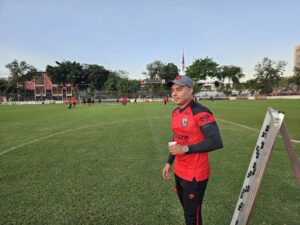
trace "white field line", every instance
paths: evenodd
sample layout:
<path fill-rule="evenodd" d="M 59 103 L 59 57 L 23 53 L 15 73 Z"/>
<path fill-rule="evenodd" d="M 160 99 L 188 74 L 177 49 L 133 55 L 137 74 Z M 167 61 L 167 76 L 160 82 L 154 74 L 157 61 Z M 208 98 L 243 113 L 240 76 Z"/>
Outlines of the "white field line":
<path fill-rule="evenodd" d="M 230 124 L 244 128 L 255 131 L 260 132 L 260 130 L 253 128 L 237 123 L 229 121 L 228 121 L 221 119 L 217 119 L 217 120 Z M 291 139 L 290 138 L 291 142 L 295 143 L 300 144 L 300 141 L 299 140 Z M 282 138 L 282 136 L 280 135 L 278 136 Z"/>
<path fill-rule="evenodd" d="M 69 132 L 98 126 L 109 125 L 115 124 L 128 122 L 135 121 L 139 121 L 139 120 L 143 121 L 145 119 L 138 119 L 134 120 L 127 120 L 112 122 L 95 124 L 81 127 L 65 130 L 58 132 L 42 137 L 31 140 L 9 148 L 0 152 L 0 156 L 8 152 L 13 151 L 22 147 L 48 138 Z M 220 121 L 231 124 L 237 126 L 252 130 L 257 132 L 261 131 L 260 130 L 253 128 L 237 123 L 229 121 L 228 121 L 221 119 L 217 119 Z M 295 143 L 300 144 L 300 141 L 298 140 L 291 139 L 291 141 Z M 165 119 L 165 117 L 156 117 L 158 118 L 153 117 L 150 119 Z"/>
<path fill-rule="evenodd" d="M 1 152 L 0 151 L 0 156 L 8 152 L 13 151 L 27 145 L 38 142 L 39 141 L 55 136 L 69 132 L 70 132 L 83 129 L 99 126 L 116 124 L 121 123 L 143 120 L 144 119 L 138 119 L 134 120 L 127 120 L 112 122 L 102 123 L 85 126 L 80 127 L 71 129 L 69 129 L 58 132 L 42 137 L 31 140 L 20 144 L 9 148 Z"/>

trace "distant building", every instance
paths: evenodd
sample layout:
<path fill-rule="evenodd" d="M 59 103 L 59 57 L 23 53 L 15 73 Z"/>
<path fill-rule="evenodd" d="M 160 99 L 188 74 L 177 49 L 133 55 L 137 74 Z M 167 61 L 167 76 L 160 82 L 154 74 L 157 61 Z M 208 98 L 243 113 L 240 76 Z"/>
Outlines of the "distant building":
<path fill-rule="evenodd" d="M 53 84 L 48 74 L 46 73 L 41 73 L 40 75 L 35 77 L 31 80 L 25 82 L 25 89 L 27 92 L 31 92 L 31 94 L 34 98 L 34 100 L 38 100 L 53 99 L 60 100 L 70 98 L 72 97 L 72 93 L 73 89 L 72 85 L 70 84 L 63 85 Z"/>
<path fill-rule="evenodd" d="M 295 46 L 294 51 L 294 67 L 296 67 L 300 68 L 300 45 L 296 45 L 298 46 Z"/>
<path fill-rule="evenodd" d="M 196 83 L 197 83 L 202 86 L 202 90 L 205 91 L 217 91 L 218 89 L 219 88 L 224 85 L 224 83 L 216 79 L 212 78 L 213 79 L 201 80 L 197 81 Z M 216 85 L 218 84 L 219 86 Z"/>

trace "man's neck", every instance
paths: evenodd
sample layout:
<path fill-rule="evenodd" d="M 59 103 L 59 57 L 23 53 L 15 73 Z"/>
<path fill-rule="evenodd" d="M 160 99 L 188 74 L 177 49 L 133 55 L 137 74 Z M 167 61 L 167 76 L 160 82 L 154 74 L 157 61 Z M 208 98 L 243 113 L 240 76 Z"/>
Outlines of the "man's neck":
<path fill-rule="evenodd" d="M 194 99 L 191 99 L 189 100 L 185 103 L 182 105 L 177 106 L 181 109 L 185 108 L 189 103 L 190 105 L 190 102 Z"/>

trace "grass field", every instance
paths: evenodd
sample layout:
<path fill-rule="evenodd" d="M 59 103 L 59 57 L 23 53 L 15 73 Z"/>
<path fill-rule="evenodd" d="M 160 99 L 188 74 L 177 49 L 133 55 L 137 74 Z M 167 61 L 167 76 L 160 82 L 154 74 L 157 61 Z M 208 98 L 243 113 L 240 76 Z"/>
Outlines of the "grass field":
<path fill-rule="evenodd" d="M 167 158 L 167 143 L 172 137 L 170 126 L 170 115 L 175 106 L 171 104 L 164 106 L 162 102 L 142 104 L 112 105 L 79 106 L 75 109 L 67 109 L 66 105 L 0 106 L 0 224 L 124 224 L 131 225 L 144 224 L 179 225 L 184 223 L 181 206 L 173 190 L 173 179 L 168 182 L 163 181 L 161 172 Z M 300 100 L 280 100 L 236 101 L 205 101 L 201 103 L 210 108 L 215 115 L 221 131 L 224 144 L 224 149 L 210 153 L 211 173 L 203 205 L 203 220 L 206 225 L 224 225 L 230 223 L 235 206 L 258 135 L 256 131 L 228 123 L 233 122 L 260 130 L 268 106 L 285 111 L 286 115 L 285 119 L 291 138 L 300 140 Z M 253 213 L 252 224 L 281 224 L 300 225 L 300 189 L 297 185 L 287 154 L 283 146 L 282 140 L 278 138 L 269 163 Z M 299 161 L 300 151 L 300 144 L 294 144 Z"/>

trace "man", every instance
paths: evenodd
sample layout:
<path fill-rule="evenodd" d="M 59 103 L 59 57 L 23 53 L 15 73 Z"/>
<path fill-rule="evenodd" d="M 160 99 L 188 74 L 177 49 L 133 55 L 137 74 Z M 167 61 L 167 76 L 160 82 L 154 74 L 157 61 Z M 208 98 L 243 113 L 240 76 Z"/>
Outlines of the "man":
<path fill-rule="evenodd" d="M 170 169 L 175 158 L 174 172 L 175 174 L 175 189 L 184 211 L 185 220 L 187 225 L 197 225 L 202 224 L 201 210 L 202 202 L 210 173 L 208 157 L 208 152 L 217 149 L 222 148 L 223 144 L 221 139 L 219 130 L 214 117 L 210 110 L 203 106 L 193 101 L 193 81 L 187 76 L 178 76 L 168 84 L 172 84 L 172 93 L 173 101 L 179 106 L 172 112 L 172 121 L 173 141 L 177 143 L 168 147 L 169 151 L 169 158 L 163 170 L 163 178 L 168 181 L 171 176 Z"/>
<path fill-rule="evenodd" d="M 124 97 L 123 96 L 121 101 L 123 105 L 126 105 L 127 101 L 127 98 Z"/>
<path fill-rule="evenodd" d="M 77 103 L 77 101 L 76 97 L 73 97 L 71 101 L 73 105 L 73 108 L 75 108 Z"/>
<path fill-rule="evenodd" d="M 164 104 L 167 105 L 167 97 L 165 95 L 164 100 Z"/>

